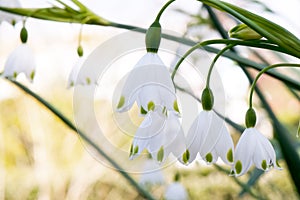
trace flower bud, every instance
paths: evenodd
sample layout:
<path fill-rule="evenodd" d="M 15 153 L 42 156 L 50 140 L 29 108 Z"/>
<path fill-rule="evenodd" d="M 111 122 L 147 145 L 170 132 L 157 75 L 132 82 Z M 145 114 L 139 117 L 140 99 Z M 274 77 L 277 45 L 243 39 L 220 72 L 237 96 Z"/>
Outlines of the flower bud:
<path fill-rule="evenodd" d="M 256 114 L 253 108 L 249 108 L 246 113 L 245 122 L 247 128 L 250 128 L 255 126 L 256 122 Z"/>
<path fill-rule="evenodd" d="M 201 98 L 203 110 L 208 110 L 206 111 L 212 110 L 214 102 L 214 99 L 213 94 L 210 88 L 205 88 L 202 94 L 202 97 Z"/>
<path fill-rule="evenodd" d="M 161 39 L 161 26 L 159 22 L 157 21 L 155 21 L 149 28 L 146 33 L 146 37 L 145 41 L 146 43 L 147 52 L 150 52 L 157 53 L 160 43 Z"/>
<path fill-rule="evenodd" d="M 77 53 L 79 57 L 82 57 L 83 55 L 83 49 L 81 45 L 79 45 L 77 49 Z"/>
<path fill-rule="evenodd" d="M 20 38 L 22 42 L 22 43 L 26 43 L 28 38 L 28 33 L 25 27 L 24 26 L 21 30 L 20 34 Z"/>
<path fill-rule="evenodd" d="M 251 40 L 260 39 L 263 37 L 245 24 L 240 24 L 232 28 L 229 32 L 229 34 L 231 38 L 235 38 L 243 40 Z"/>

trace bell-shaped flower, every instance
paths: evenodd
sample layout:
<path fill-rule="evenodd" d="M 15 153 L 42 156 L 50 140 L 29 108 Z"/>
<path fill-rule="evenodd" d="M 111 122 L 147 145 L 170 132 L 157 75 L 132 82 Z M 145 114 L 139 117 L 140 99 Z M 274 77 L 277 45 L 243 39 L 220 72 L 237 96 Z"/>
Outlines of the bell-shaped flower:
<path fill-rule="evenodd" d="M 8 13 L 3 11 L 0 11 L 0 22 L 5 21 L 6 21 L 11 24 L 15 24 L 16 22 L 21 20 L 22 18 L 20 16 L 13 14 Z M 20 8 L 21 6 L 19 0 L 0 0 L 0 6 L 3 7 L 16 8 Z"/>
<path fill-rule="evenodd" d="M 185 140 L 183 131 L 178 117 L 175 112 L 171 111 L 167 112 L 166 109 L 161 110 L 159 106 L 153 110 L 154 111 L 150 110 L 145 117 L 145 118 L 138 129 L 132 143 L 130 151 L 130 157 L 131 159 L 141 154 L 141 153 L 145 148 L 151 154 L 152 158 L 156 160 L 160 163 L 164 161 L 168 156 L 172 152 L 175 157 L 180 158 L 185 150 Z"/>
<path fill-rule="evenodd" d="M 76 85 L 90 85 L 94 84 L 97 85 L 97 79 L 93 73 L 93 72 L 90 71 L 83 68 L 82 67 L 85 60 L 85 58 L 83 57 L 79 57 L 77 61 L 73 67 L 69 75 L 68 82 L 67 88 L 68 86 L 68 88 L 72 87 Z"/>
<path fill-rule="evenodd" d="M 179 182 L 174 182 L 168 186 L 164 195 L 164 198 L 167 200 L 187 200 L 188 198 L 188 194 L 184 186 Z"/>
<path fill-rule="evenodd" d="M 133 69 L 129 74 L 122 90 L 121 95 L 119 102 L 117 106 L 117 111 L 122 112 L 129 110 L 132 106 L 135 101 L 137 104 L 140 109 L 141 114 L 145 114 L 156 107 L 159 106 L 168 110 L 179 112 L 175 93 L 175 89 L 168 70 L 158 55 L 155 53 L 148 52 L 147 54 L 140 59 Z"/>
<path fill-rule="evenodd" d="M 157 162 L 152 159 L 147 159 L 144 164 L 142 173 L 140 177 L 139 183 L 144 186 L 148 188 L 149 188 L 154 185 L 160 185 L 164 183 L 164 179 L 163 174 L 161 170 L 159 164 L 158 166 Z"/>
<path fill-rule="evenodd" d="M 256 129 L 252 127 L 253 128 L 246 128 L 243 133 L 236 147 L 234 154 L 234 159 L 235 159 L 233 168 L 233 172 L 236 176 L 240 176 L 246 173 L 253 164 L 258 168 L 262 170 L 267 171 L 272 167 L 277 168 L 275 169 L 280 169 L 277 163 L 276 159 L 276 155 L 273 147 L 268 139 L 264 136 Z"/>
<path fill-rule="evenodd" d="M 224 123 L 224 120 L 219 117 L 213 110 L 208 111 L 204 109 L 198 116 L 194 121 L 188 132 L 186 141 L 187 149 L 182 158 L 185 164 L 191 163 L 196 157 L 199 151 L 200 157 L 208 163 L 215 163 L 219 156 L 226 164 L 231 164 L 233 161 L 233 142 L 231 137 Z"/>
<path fill-rule="evenodd" d="M 32 81 L 34 77 L 36 65 L 33 52 L 27 44 L 28 43 L 23 43 L 13 51 L 9 56 L 5 64 L 3 75 L 4 77 L 12 79 L 16 79 L 17 75 L 21 73 L 24 73 L 29 80 Z"/>

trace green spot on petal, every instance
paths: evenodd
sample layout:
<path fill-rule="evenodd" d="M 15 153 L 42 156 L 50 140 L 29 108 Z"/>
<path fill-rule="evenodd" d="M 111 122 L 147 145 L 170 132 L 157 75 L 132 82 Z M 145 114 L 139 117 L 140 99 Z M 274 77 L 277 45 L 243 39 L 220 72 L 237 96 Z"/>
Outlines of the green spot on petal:
<path fill-rule="evenodd" d="M 237 174 L 240 174 L 242 170 L 242 164 L 240 160 L 238 160 L 235 165 L 235 169 Z"/>
<path fill-rule="evenodd" d="M 32 71 L 30 75 L 30 79 L 33 80 L 35 76 L 35 71 Z"/>
<path fill-rule="evenodd" d="M 211 153 L 208 153 L 205 157 L 206 161 L 209 163 L 211 163 L 213 161 L 213 157 Z"/>
<path fill-rule="evenodd" d="M 263 160 L 261 164 L 261 166 L 265 171 L 267 168 L 267 164 L 266 160 Z"/>
<path fill-rule="evenodd" d="M 227 156 L 226 157 L 229 162 L 233 162 L 233 153 L 231 148 L 227 153 Z"/>
<path fill-rule="evenodd" d="M 153 101 L 150 101 L 147 106 L 149 112 L 151 109 L 152 111 L 155 109 L 155 105 Z"/>
<path fill-rule="evenodd" d="M 91 80 L 88 76 L 86 79 L 86 82 L 89 86 L 91 84 Z"/>
<path fill-rule="evenodd" d="M 133 154 L 134 155 L 138 153 L 139 147 L 137 146 L 135 146 Z"/>
<path fill-rule="evenodd" d="M 16 73 L 18 72 L 14 72 L 13 74 L 13 78 L 16 79 L 18 74 Z"/>
<path fill-rule="evenodd" d="M 189 150 L 186 150 L 184 153 L 182 158 L 184 163 L 187 164 L 189 160 L 190 156 Z"/>
<path fill-rule="evenodd" d="M 164 150 L 162 145 L 157 154 L 157 160 L 158 162 L 162 162 L 164 157 Z"/>
<path fill-rule="evenodd" d="M 125 97 L 123 96 L 121 96 L 119 102 L 117 106 L 117 109 L 120 109 L 122 106 L 123 108 L 123 106 L 125 103 Z"/>
<path fill-rule="evenodd" d="M 141 105 L 140 113 L 144 115 L 148 113 L 147 112 Z"/>
<path fill-rule="evenodd" d="M 173 104 L 173 107 L 176 112 L 180 113 L 178 106 L 177 100 L 175 100 Z"/>

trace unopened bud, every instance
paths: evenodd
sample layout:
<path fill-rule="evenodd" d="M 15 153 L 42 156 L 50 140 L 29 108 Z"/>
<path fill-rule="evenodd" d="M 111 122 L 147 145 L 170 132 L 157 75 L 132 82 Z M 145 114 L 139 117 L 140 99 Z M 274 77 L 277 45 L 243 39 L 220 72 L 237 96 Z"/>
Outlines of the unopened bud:
<path fill-rule="evenodd" d="M 236 26 L 229 31 L 229 34 L 231 38 L 235 38 L 243 40 L 252 40 L 261 39 L 262 37 L 262 36 L 252 29 L 245 24 L 240 24 Z"/>

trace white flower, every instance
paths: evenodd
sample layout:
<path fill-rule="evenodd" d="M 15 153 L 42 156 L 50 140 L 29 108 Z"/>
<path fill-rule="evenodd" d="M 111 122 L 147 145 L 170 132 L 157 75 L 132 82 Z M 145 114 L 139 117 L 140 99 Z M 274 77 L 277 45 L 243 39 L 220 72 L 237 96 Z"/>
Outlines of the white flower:
<path fill-rule="evenodd" d="M 88 70 L 82 68 L 85 58 L 83 57 L 79 57 L 77 61 L 73 67 L 70 73 L 68 80 L 68 88 L 72 87 L 76 85 L 86 85 L 97 84 L 97 80 L 93 73 Z M 84 70 L 81 70 L 82 69 Z"/>
<path fill-rule="evenodd" d="M 171 111 L 166 113 L 165 109 L 163 113 L 160 108 L 155 108 L 154 111 L 150 110 L 145 117 L 145 118 L 138 129 L 132 143 L 130 151 L 130 157 L 131 159 L 139 155 L 146 148 L 153 158 L 159 162 L 163 162 L 168 156 L 172 152 L 177 158 L 181 157 L 185 149 L 185 140 L 182 128 L 180 122 L 176 113 Z"/>
<path fill-rule="evenodd" d="M 244 131 L 236 147 L 234 155 L 235 160 L 234 164 L 233 171 L 236 176 L 240 176 L 246 173 L 253 164 L 258 168 L 267 171 L 271 167 L 278 169 L 280 169 L 276 161 L 276 157 L 274 149 L 269 140 L 265 137 L 257 130 L 254 128 L 248 128 L 244 130 Z"/>
<path fill-rule="evenodd" d="M 7 22 L 12 24 L 16 23 L 16 22 L 21 20 L 21 17 L 17 15 L 12 14 L 2 11 L 0 11 L 0 21 L 7 21 Z M 3 7 L 16 8 L 21 7 L 21 5 L 19 1 L 20 0 L 0 0 L 0 6 Z"/>
<path fill-rule="evenodd" d="M 186 190 L 182 184 L 178 182 L 174 182 L 167 187 L 164 197 L 167 200 L 186 200 L 188 199 L 188 195 Z"/>
<path fill-rule="evenodd" d="M 8 58 L 5 64 L 3 75 L 3 76 L 7 78 L 16 79 L 17 75 L 20 73 L 25 73 L 26 77 L 31 81 L 33 80 L 35 73 L 36 64 L 32 50 L 30 49 L 26 43 L 23 43 L 13 51 Z"/>
<path fill-rule="evenodd" d="M 118 104 L 116 109 L 120 112 L 128 111 L 136 100 L 142 114 L 145 114 L 149 111 L 154 109 L 156 106 L 165 107 L 169 110 L 174 110 L 178 112 L 178 107 L 175 93 L 175 89 L 168 70 L 162 61 L 156 53 L 148 53 L 141 58 L 129 75 L 122 90 L 121 96 Z"/>
<path fill-rule="evenodd" d="M 188 133 L 187 138 L 187 150 L 182 158 L 185 163 L 190 163 L 196 158 L 198 151 L 202 159 L 209 163 L 213 163 L 216 162 L 219 156 L 225 163 L 230 164 L 233 160 L 233 143 L 230 135 L 225 125 L 223 120 L 213 111 L 207 111 L 203 110 L 194 121 Z"/>
<path fill-rule="evenodd" d="M 162 171 L 160 170 L 160 166 L 152 159 L 147 159 L 143 167 L 143 172 L 141 175 L 139 183 L 144 186 L 149 187 L 153 186 L 154 185 L 159 185 L 164 183 L 164 179 Z"/>

